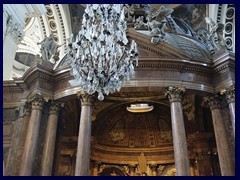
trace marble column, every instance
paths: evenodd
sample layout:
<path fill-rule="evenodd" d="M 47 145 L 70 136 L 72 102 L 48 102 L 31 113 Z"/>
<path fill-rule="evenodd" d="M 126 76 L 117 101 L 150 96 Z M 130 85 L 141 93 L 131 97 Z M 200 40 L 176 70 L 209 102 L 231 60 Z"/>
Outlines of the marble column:
<path fill-rule="evenodd" d="M 91 130 L 91 115 L 92 111 L 93 95 L 90 95 L 86 93 L 82 93 L 82 91 L 79 95 L 81 102 L 81 112 L 80 123 L 78 139 L 77 152 L 76 159 L 75 176 L 87 176 L 89 175 L 90 155 L 90 150 Z"/>
<path fill-rule="evenodd" d="M 157 176 L 157 164 L 151 164 L 150 167 L 152 172 L 152 176 Z"/>
<path fill-rule="evenodd" d="M 37 147 L 37 142 L 39 135 L 40 124 L 42 113 L 42 108 L 44 101 L 44 100 L 40 95 L 36 94 L 32 99 L 31 101 L 32 105 L 32 109 L 27 132 L 24 149 L 22 157 L 22 161 L 20 171 L 20 175 L 23 176 L 28 176 L 32 175 L 32 171 L 34 160 L 35 162 L 35 158 Z"/>
<path fill-rule="evenodd" d="M 235 175 L 235 171 L 234 158 L 232 155 L 231 146 L 230 142 L 228 139 L 227 131 L 225 126 L 224 119 L 223 114 L 222 116 L 221 109 L 222 97 L 218 95 L 215 95 L 215 96 L 208 98 L 207 101 L 211 111 L 213 124 L 216 142 L 219 158 L 220 167 L 222 176 L 233 176 Z"/>
<path fill-rule="evenodd" d="M 17 119 L 13 122 L 13 130 L 11 143 L 8 155 L 7 161 L 6 172 L 6 176 L 14 176 L 18 175 L 19 165 L 20 164 L 19 160 L 21 157 L 21 152 L 19 152 L 21 137 L 21 133 L 23 121 L 24 113 L 24 106 L 22 105 L 16 108 L 15 109 L 15 114 Z"/>
<path fill-rule="evenodd" d="M 129 176 L 135 176 L 135 171 L 136 165 L 132 164 L 131 164 L 127 167 L 129 167 Z"/>
<path fill-rule="evenodd" d="M 45 176 L 51 176 L 52 172 L 52 168 L 54 155 L 55 146 L 57 129 L 58 119 L 58 115 L 61 104 L 57 103 L 56 103 L 53 101 L 51 101 L 50 104 L 50 109 L 49 114 L 47 127 L 45 139 L 44 143 L 43 154 L 42 158 L 40 175 Z"/>
<path fill-rule="evenodd" d="M 235 139 L 235 87 L 233 86 L 227 90 L 225 96 L 226 94 L 226 98 L 229 105 L 230 118 L 231 118 L 233 133 L 234 141 Z"/>
<path fill-rule="evenodd" d="M 171 114 L 172 128 L 173 142 L 174 148 L 174 152 L 176 171 L 176 175 L 179 176 L 189 176 L 190 174 L 189 159 L 187 147 L 187 143 L 185 131 L 183 114 L 181 101 L 182 95 L 185 90 L 184 88 L 176 87 L 167 87 L 165 95 L 169 98 L 170 102 Z"/>

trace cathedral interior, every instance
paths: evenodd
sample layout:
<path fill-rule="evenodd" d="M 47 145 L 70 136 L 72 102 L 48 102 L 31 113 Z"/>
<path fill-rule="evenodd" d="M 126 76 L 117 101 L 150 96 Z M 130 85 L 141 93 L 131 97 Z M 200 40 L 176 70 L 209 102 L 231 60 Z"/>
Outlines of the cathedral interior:
<path fill-rule="evenodd" d="M 78 4 L 3 4 L 3 176 L 10 176 L 235 176 L 235 4 L 129 4 L 105 6 Z M 73 70 L 76 66 L 74 58 L 77 53 L 84 56 L 79 49 L 83 48 L 83 40 L 81 44 L 79 39 L 88 35 L 88 31 L 81 33 L 86 28 L 98 28 L 101 24 L 91 25 L 90 21 L 92 17 L 99 20 L 99 12 L 106 13 L 102 17 L 123 18 L 119 27 L 111 27 L 120 31 L 126 26 L 126 36 L 121 35 L 136 44 L 131 51 L 138 59 L 125 64 L 128 68 L 134 67 L 134 75 L 119 88 L 117 83 L 115 90 L 108 93 L 91 92 L 83 90 L 83 85 L 78 85 L 75 80 L 77 76 Z M 110 28 L 105 28 L 106 38 L 111 35 Z M 120 12 L 120 7 L 123 11 L 116 16 L 112 15 L 115 10 Z M 76 53 L 74 46 L 79 47 Z M 98 35 L 94 40 L 101 39 Z"/>

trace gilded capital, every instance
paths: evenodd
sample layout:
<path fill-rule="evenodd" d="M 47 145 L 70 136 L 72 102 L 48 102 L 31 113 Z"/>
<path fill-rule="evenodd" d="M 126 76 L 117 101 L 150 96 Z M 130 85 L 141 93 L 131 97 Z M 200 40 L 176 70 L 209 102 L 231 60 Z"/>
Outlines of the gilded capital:
<path fill-rule="evenodd" d="M 94 99 L 94 95 L 91 95 L 85 92 L 82 91 L 78 93 L 78 97 L 80 98 L 81 104 L 83 106 L 89 106 L 93 104 Z"/>
<path fill-rule="evenodd" d="M 166 87 L 165 96 L 167 96 L 171 103 L 172 102 L 181 102 L 182 96 L 185 91 L 185 88 L 183 87 L 168 87 L 167 89 Z"/>
<path fill-rule="evenodd" d="M 44 103 L 44 100 L 42 96 L 38 94 L 37 94 L 35 95 L 34 95 L 30 101 L 32 105 L 32 111 L 34 109 L 38 110 L 42 110 L 42 107 Z"/>

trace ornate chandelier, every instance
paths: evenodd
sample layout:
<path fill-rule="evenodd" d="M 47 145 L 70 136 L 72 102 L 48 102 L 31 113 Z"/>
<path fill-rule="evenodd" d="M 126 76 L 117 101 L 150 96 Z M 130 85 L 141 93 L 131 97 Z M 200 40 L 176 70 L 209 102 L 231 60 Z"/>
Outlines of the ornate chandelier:
<path fill-rule="evenodd" d="M 81 29 L 75 39 L 75 43 L 70 40 L 69 48 L 70 46 L 70 55 L 72 56 L 71 69 L 71 73 L 78 82 L 80 88 L 88 94 L 92 94 L 98 91 L 98 99 L 102 101 L 104 98 L 104 94 L 108 95 L 109 93 L 113 93 L 120 90 L 126 80 L 127 82 L 134 74 L 133 60 L 136 60 L 136 67 L 138 64 L 138 55 L 136 42 L 132 40 L 129 45 L 126 35 L 127 26 L 126 24 L 123 5 L 119 4 L 91 4 L 86 6 L 85 12 L 83 16 L 82 25 Z"/>

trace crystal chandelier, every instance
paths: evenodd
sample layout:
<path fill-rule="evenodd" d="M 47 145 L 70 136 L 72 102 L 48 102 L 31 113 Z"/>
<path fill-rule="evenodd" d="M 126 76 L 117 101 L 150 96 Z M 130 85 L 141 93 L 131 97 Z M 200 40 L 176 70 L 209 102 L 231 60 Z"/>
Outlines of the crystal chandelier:
<path fill-rule="evenodd" d="M 129 44 L 126 35 L 127 27 L 124 12 L 123 5 L 119 4 L 91 4 L 86 6 L 85 12 L 83 16 L 81 29 L 76 37 L 73 43 L 71 39 L 69 44 L 70 50 L 70 55 L 72 56 L 71 69 L 71 73 L 78 82 L 80 88 L 88 94 L 92 94 L 98 91 L 98 99 L 102 101 L 104 98 L 104 94 L 108 95 L 109 93 L 113 93 L 120 90 L 124 83 L 130 79 L 134 74 L 133 60 L 136 60 L 136 67 L 138 64 L 138 58 L 137 45 L 133 40 Z"/>

